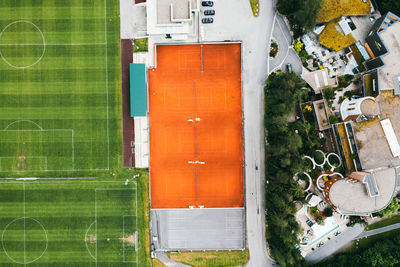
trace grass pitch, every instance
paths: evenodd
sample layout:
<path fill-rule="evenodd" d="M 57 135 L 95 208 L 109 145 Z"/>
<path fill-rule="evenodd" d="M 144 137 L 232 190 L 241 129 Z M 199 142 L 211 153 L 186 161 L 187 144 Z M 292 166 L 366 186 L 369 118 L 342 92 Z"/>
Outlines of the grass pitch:
<path fill-rule="evenodd" d="M 0 230 L 1 237 L 0 266 L 27 264 L 34 266 L 144 266 L 145 257 L 139 247 L 143 245 L 145 233 L 143 231 L 142 208 L 137 205 L 139 196 L 136 182 L 130 182 L 127 187 L 123 181 L 75 181 L 41 181 L 19 182 L 0 182 Z"/>
<path fill-rule="evenodd" d="M 1 0 L 0 5 L 0 166 L 0 176 L 5 177 L 28 176 L 53 176 L 110 173 L 117 165 L 121 153 L 120 96 L 119 1 L 101 0 Z"/>

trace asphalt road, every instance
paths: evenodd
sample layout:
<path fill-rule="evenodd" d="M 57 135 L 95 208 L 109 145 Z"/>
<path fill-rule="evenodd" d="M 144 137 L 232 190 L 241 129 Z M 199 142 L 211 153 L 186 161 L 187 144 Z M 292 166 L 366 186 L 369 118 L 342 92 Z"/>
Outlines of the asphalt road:
<path fill-rule="evenodd" d="M 273 262 L 269 257 L 266 250 L 265 229 L 265 197 L 264 186 L 265 182 L 264 135 L 263 117 L 264 111 L 264 95 L 263 88 L 269 72 L 268 65 L 268 53 L 274 15 L 274 10 L 272 0 L 260 0 L 260 14 L 258 18 L 253 17 L 250 5 L 248 0 L 233 1 L 229 0 L 216 0 L 213 5 L 216 12 L 213 24 L 201 25 L 200 32 L 205 32 L 202 41 L 242 40 L 242 48 L 243 56 L 242 69 L 243 101 L 245 157 L 245 188 L 247 241 L 250 254 L 250 260 L 247 266 L 255 267 L 272 266 Z"/>
<path fill-rule="evenodd" d="M 349 227 L 338 236 L 328 241 L 325 241 L 325 245 L 306 255 L 305 259 L 308 264 L 314 264 L 333 254 L 335 252 L 344 247 L 361 234 L 364 230 L 364 226 L 360 224 L 357 224 L 353 227 Z"/>
<path fill-rule="evenodd" d="M 389 231 L 394 230 L 400 228 L 400 223 L 395 223 L 397 224 L 394 224 L 380 228 L 372 230 L 362 232 L 360 235 L 355 238 L 356 239 L 364 238 L 367 237 L 378 234 Z"/>
<path fill-rule="evenodd" d="M 279 14 L 276 14 L 273 25 L 273 38 L 278 44 L 279 48 L 277 56 L 269 61 L 270 67 L 269 71 L 271 72 L 280 68 L 285 71 L 287 64 L 291 64 L 294 71 L 301 75 L 302 71 L 302 64 L 300 59 L 297 54 L 293 48 L 293 39 L 287 25 L 286 24 L 283 19 Z"/>

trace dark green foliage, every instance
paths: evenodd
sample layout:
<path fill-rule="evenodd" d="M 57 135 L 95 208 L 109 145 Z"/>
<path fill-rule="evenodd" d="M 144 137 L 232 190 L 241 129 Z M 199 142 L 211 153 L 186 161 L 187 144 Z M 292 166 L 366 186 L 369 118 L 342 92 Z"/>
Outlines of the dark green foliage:
<path fill-rule="evenodd" d="M 377 5 L 378 4 L 381 14 L 385 14 L 389 11 L 399 16 L 400 14 L 400 1 L 396 0 L 376 0 Z"/>
<path fill-rule="evenodd" d="M 310 129 L 300 121 L 292 123 L 288 123 L 287 118 L 292 111 L 297 102 L 307 95 L 307 91 L 303 89 L 304 85 L 303 81 L 293 72 L 290 73 L 279 72 L 271 74 L 266 82 L 265 93 L 266 102 L 265 125 L 268 132 L 268 145 L 266 149 L 268 156 L 266 164 L 266 170 L 267 178 L 269 182 L 266 187 L 266 206 L 268 207 L 267 226 L 266 232 L 271 254 L 282 266 L 300 266 L 304 265 L 304 260 L 295 246 L 300 242 L 294 234 L 300 232 L 300 227 L 296 221 L 294 216 L 296 209 L 294 202 L 296 200 L 303 200 L 304 196 L 304 192 L 293 178 L 295 173 L 304 171 L 305 164 L 300 152 L 303 148 L 303 137 L 300 132 L 306 132 Z M 297 135 L 295 130 L 300 131 Z"/>
<path fill-rule="evenodd" d="M 270 47 L 270 49 L 269 56 L 274 58 L 277 55 L 278 51 L 278 44 L 274 41 L 272 41 Z"/>
<path fill-rule="evenodd" d="M 327 217 L 331 217 L 333 214 L 332 208 L 330 207 L 326 208 L 323 212 L 323 216 Z"/>
<path fill-rule="evenodd" d="M 399 248 L 400 244 L 400 232 L 391 236 L 380 239 L 375 241 L 372 245 L 365 249 L 352 253 L 344 253 L 338 254 L 334 257 L 328 260 L 315 265 L 314 266 L 328 267 L 345 266 L 359 267 L 372 266 L 398 266 L 400 263 L 400 252 Z"/>
<path fill-rule="evenodd" d="M 345 99 L 346 98 L 350 98 L 355 95 L 357 95 L 359 93 L 358 90 L 354 90 L 350 91 L 346 91 L 344 94 Z"/>
<path fill-rule="evenodd" d="M 322 5 L 322 0 L 279 0 L 277 5 L 278 11 L 282 14 L 287 16 L 291 22 L 293 28 L 298 29 L 311 30 L 315 26 L 317 19 L 318 14 L 320 9 Z"/>
<path fill-rule="evenodd" d="M 329 86 L 328 86 L 324 88 L 323 89 L 323 95 L 326 100 L 331 100 L 335 99 L 335 89 Z"/>
<path fill-rule="evenodd" d="M 347 226 L 351 226 L 349 227 L 353 226 L 358 223 L 365 225 L 368 224 L 359 216 L 350 216 L 350 220 L 347 224 Z"/>
<path fill-rule="evenodd" d="M 397 199 L 395 198 L 393 198 L 392 202 L 383 210 L 377 213 L 382 216 L 387 215 L 391 215 L 395 213 L 400 209 L 400 205 Z"/>
<path fill-rule="evenodd" d="M 351 82 L 354 77 L 354 75 L 348 74 L 341 76 L 338 78 L 339 82 L 339 87 L 344 88 L 346 88 Z"/>
<path fill-rule="evenodd" d="M 339 120 L 336 116 L 332 115 L 330 115 L 329 118 L 329 123 L 331 124 L 335 124 L 339 122 Z"/>

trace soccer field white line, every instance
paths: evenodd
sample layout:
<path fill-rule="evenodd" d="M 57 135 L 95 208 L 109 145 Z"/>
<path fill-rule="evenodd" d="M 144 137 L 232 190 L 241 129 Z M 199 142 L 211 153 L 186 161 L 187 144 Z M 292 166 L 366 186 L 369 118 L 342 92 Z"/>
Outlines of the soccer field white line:
<path fill-rule="evenodd" d="M 50 44 L 45 42 L 44 36 L 42 32 L 36 25 L 29 21 L 18 21 L 14 22 L 9 25 L 0 33 L 0 38 L 4 31 L 7 27 L 18 22 L 26 22 L 32 24 L 39 31 L 42 36 L 43 40 L 43 44 L 0 44 L 0 48 L 2 46 L 58 46 L 96 46 L 98 45 L 105 46 L 105 62 L 106 66 L 105 70 L 106 88 L 106 105 L 107 103 L 106 112 L 106 120 L 107 150 L 107 168 L 85 169 L 75 169 L 74 152 L 74 140 L 72 136 L 72 169 L 60 170 L 42 170 L 37 171 L 53 171 L 57 172 L 66 171 L 106 171 L 110 170 L 110 145 L 109 122 L 109 89 L 108 66 L 108 52 L 107 29 L 107 0 L 104 0 L 104 6 L 105 38 L 105 42 L 93 43 L 58 43 Z M 43 49 L 43 53 L 39 60 L 32 65 L 25 67 L 17 67 L 10 64 L 5 60 L 0 51 L 0 55 L 7 64 L 17 69 L 30 67 L 34 65 L 40 61 L 44 55 L 45 49 Z M 24 119 L 19 121 L 25 121 Z M 5 128 L 7 129 L 10 125 Z M 24 131 L 23 129 L 19 131 Z M 74 136 L 74 133 L 71 134 Z"/>
<path fill-rule="evenodd" d="M 109 170 L 110 166 L 110 153 L 109 134 L 109 97 L 108 78 L 108 49 L 107 30 L 107 0 L 104 0 L 104 10 L 105 30 L 105 40 L 106 52 L 105 50 L 106 58 L 106 68 L 105 72 L 106 80 L 106 96 L 107 110 L 106 115 L 107 113 L 107 146 L 108 154 L 107 167 Z"/>
<path fill-rule="evenodd" d="M 137 189 L 137 185 L 136 181 L 132 181 L 132 183 L 136 186 L 132 188 L 96 188 L 95 191 L 95 218 L 96 226 L 95 230 L 96 234 L 96 246 L 95 244 L 96 250 L 95 254 L 96 260 L 96 266 L 98 266 L 98 232 L 97 213 L 97 191 L 115 191 L 128 190 L 135 191 L 135 215 L 130 215 L 131 216 L 135 216 L 135 226 L 137 229 L 137 211 L 138 207 L 137 202 L 137 196 L 138 194 Z M 138 257 L 138 250 L 135 251 L 136 255 L 136 265 L 137 267 L 139 262 Z M 123 235 L 124 233 L 124 217 L 129 215 L 123 215 L 122 214 L 123 226 Z M 125 254 L 124 250 L 123 252 L 123 257 L 122 262 L 125 262 L 124 258 Z M 135 263 L 135 262 L 132 261 L 131 263 Z"/>
<path fill-rule="evenodd" d="M 22 129 L 14 130 L 9 130 L 8 128 L 13 124 L 19 122 L 27 121 L 31 122 L 33 121 L 27 120 L 19 120 L 8 125 L 5 129 L 1 130 L 0 131 L 1 132 L 54 132 L 71 131 L 71 169 L 57 170 L 49 170 L 48 168 L 48 164 L 47 157 L 45 156 L 28 156 L 25 158 L 46 158 L 45 162 L 46 168 L 45 166 L 45 170 L 27 170 L 30 171 L 62 171 L 79 171 L 74 168 L 75 166 L 75 154 L 74 133 L 74 129 L 44 129 L 37 124 L 33 122 L 39 129 L 32 129 L 26 130 Z M 1 158 L 13 158 L 11 157 L 0 157 L 0 173 L 3 172 L 19 172 L 19 170 L 9 170 L 3 171 L 2 169 L 1 162 Z M 96 169 L 88 169 L 88 171 L 94 171 L 98 169 Z M 110 168 L 106 169 L 104 170 L 110 170 L 108 169 Z"/>
<path fill-rule="evenodd" d="M 25 158 L 29 159 L 30 158 L 43 158 L 45 163 L 45 169 L 47 169 L 48 165 L 47 161 L 47 157 L 45 156 L 26 156 Z M 0 155 L 0 172 L 2 172 L 2 159 L 15 159 L 18 157 L 1 157 Z M 42 170 L 28 170 L 31 171 L 44 171 Z M 3 172 L 7 172 L 9 171 L 5 171 Z"/>
<path fill-rule="evenodd" d="M 49 46 L 94 46 L 101 45 L 99 46 L 107 45 L 104 43 L 55 43 L 51 44 L 47 43 L 44 45 Z M 0 46 L 43 46 L 44 44 L 26 43 L 20 44 L 16 44 L 8 43 L 6 44 L 0 43 Z"/>
<path fill-rule="evenodd" d="M 23 208 L 24 216 L 23 215 L 24 219 L 23 219 L 24 221 L 24 240 L 23 238 L 24 244 L 24 265 L 26 262 L 26 206 L 25 183 L 23 183 L 23 200 L 24 204 Z"/>

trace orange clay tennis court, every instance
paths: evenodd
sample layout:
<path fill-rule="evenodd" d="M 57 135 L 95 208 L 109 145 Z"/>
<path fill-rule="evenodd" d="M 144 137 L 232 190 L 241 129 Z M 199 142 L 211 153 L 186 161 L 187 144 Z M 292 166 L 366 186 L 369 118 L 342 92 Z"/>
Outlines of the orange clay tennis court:
<path fill-rule="evenodd" d="M 153 70 L 149 70 L 149 116 L 150 140 L 151 196 L 151 208 L 183 208 L 204 206 L 204 208 L 229 207 L 243 207 L 243 169 L 242 126 L 241 75 L 241 49 L 240 44 L 208 44 L 206 45 L 160 45 L 156 46 L 157 67 Z"/>

